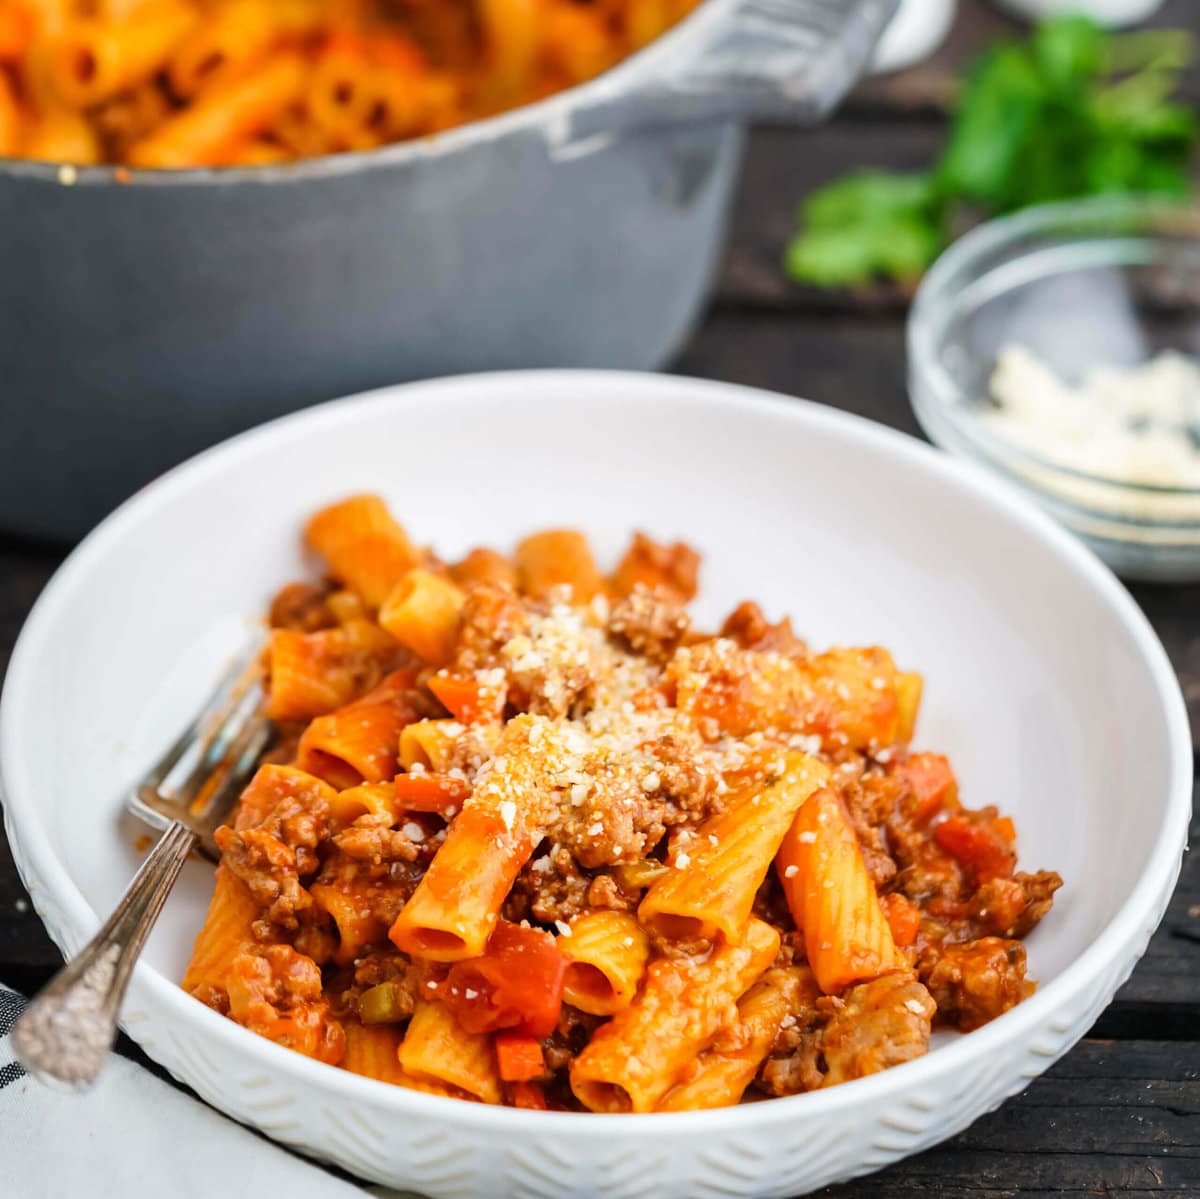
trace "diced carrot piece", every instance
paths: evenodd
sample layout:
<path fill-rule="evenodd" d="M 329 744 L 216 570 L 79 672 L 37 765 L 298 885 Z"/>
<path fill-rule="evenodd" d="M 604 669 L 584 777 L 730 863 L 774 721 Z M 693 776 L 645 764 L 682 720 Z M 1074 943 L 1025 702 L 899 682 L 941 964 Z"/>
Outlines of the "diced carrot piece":
<path fill-rule="evenodd" d="M 437 813 L 449 817 L 471 793 L 471 787 L 466 781 L 449 775 L 426 772 L 397 774 L 394 781 L 395 793 L 401 806 L 409 811 Z"/>
<path fill-rule="evenodd" d="M 902 774 L 907 780 L 916 798 L 915 819 L 920 822 L 926 821 L 944 807 L 957 808 L 957 784 L 948 760 L 943 755 L 924 752 L 911 755 L 900 769 Z"/>
<path fill-rule="evenodd" d="M 444 669 L 439 671 L 429 679 L 428 687 L 456 720 L 467 724 L 499 719 L 503 712 L 507 691 L 502 683 L 490 685 L 480 682 L 474 675 L 458 673 Z"/>
<path fill-rule="evenodd" d="M 545 1064 L 541 1044 L 536 1038 L 525 1034 L 500 1032 L 495 1037 L 498 1073 L 503 1081 L 521 1083 L 537 1078 L 545 1073 Z"/>
<path fill-rule="evenodd" d="M 919 932 L 921 918 L 919 909 L 905 896 L 899 893 L 889 893 L 881 898 L 881 904 L 896 946 L 909 947 L 915 943 Z"/>
<path fill-rule="evenodd" d="M 934 829 L 934 839 L 941 848 L 962 865 L 973 871 L 978 882 L 983 883 L 993 879 L 1011 877 L 1016 860 L 1012 845 L 989 824 L 975 823 L 965 817 L 949 817 Z"/>

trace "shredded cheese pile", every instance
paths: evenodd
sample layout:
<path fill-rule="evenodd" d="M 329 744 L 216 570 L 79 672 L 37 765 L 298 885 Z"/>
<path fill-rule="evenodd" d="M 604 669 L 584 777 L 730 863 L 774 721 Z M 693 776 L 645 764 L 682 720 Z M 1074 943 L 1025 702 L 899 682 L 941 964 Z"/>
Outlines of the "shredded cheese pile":
<path fill-rule="evenodd" d="M 1200 491 L 1200 361 L 1170 350 L 1134 368 L 1097 367 L 1076 387 L 1062 381 L 1049 366 L 1024 346 L 1010 345 L 1000 351 L 989 387 L 995 406 L 980 413 L 980 420 L 1004 440 L 1064 468 L 1093 476 L 1096 483 L 1017 463 L 1013 469 L 1052 495 L 1125 521 L 1164 522 L 1200 522 L 1200 495 L 1182 496 L 1133 490 L 1142 486 Z"/>

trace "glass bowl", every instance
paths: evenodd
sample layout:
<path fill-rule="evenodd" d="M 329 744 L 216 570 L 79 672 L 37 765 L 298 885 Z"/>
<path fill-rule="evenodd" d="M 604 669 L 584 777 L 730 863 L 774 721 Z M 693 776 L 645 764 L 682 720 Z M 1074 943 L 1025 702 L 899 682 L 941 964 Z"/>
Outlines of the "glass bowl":
<path fill-rule="evenodd" d="M 1071 468 L 1004 439 L 980 416 L 993 406 L 988 383 L 1001 349 L 1016 344 L 1034 353 L 1066 383 L 1075 384 L 1097 367 L 1133 368 L 1167 349 L 1200 358 L 1200 209 L 1152 199 L 1104 198 L 1039 207 L 981 225 L 956 242 L 929 271 L 917 294 L 908 323 L 909 390 L 916 416 L 929 438 L 947 451 L 975 460 L 1017 484 L 1084 541 L 1119 574 L 1130 579 L 1183 582 L 1200 579 L 1200 488 L 1163 487 L 1125 482 Z"/>

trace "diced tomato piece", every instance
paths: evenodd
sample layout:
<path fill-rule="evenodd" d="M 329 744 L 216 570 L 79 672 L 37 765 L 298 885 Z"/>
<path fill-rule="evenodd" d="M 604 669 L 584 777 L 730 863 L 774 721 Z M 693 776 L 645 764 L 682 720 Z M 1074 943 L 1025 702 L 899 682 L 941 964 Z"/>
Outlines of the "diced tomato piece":
<path fill-rule="evenodd" d="M 529 1110 L 550 1110 L 545 1095 L 544 1089 L 540 1083 L 531 1081 L 513 1083 L 509 1088 L 509 1096 L 513 1107 Z"/>
<path fill-rule="evenodd" d="M 939 754 L 924 752 L 911 755 L 900 768 L 900 772 L 906 779 L 916 798 L 914 817 L 918 822 L 925 822 L 943 808 L 957 809 L 957 783 L 947 758 Z"/>
<path fill-rule="evenodd" d="M 1016 841 L 1016 826 L 1009 816 L 1001 816 L 992 821 L 991 827 L 996 833 L 1000 837 L 1010 845 L 1014 845 Z"/>
<path fill-rule="evenodd" d="M 993 879 L 1011 877 L 1016 863 L 1016 857 L 1011 842 L 995 829 L 994 823 L 976 823 L 965 817 L 949 817 L 934 829 L 934 839 L 940 847 L 962 865 L 972 870 L 979 884 Z"/>
<path fill-rule="evenodd" d="M 918 908 L 905 896 L 899 893 L 889 893 L 881 898 L 880 902 L 892 933 L 893 940 L 898 947 L 909 947 L 915 943 L 919 932 L 921 916 Z"/>
<path fill-rule="evenodd" d="M 409 811 L 436 813 L 449 818 L 471 794 L 470 784 L 451 775 L 426 772 L 397 774 L 394 783 L 397 800 L 402 807 Z"/>
<path fill-rule="evenodd" d="M 538 1039 L 549 1036 L 557 1024 L 561 1006 L 566 962 L 555 945 L 555 939 L 547 933 L 502 921 L 493 933 L 483 956 L 456 963 L 436 989 L 436 996 L 452 1010 L 463 1029 L 474 1034 L 509 1028 Z"/>
<path fill-rule="evenodd" d="M 540 1042 L 537 1038 L 520 1033 L 502 1032 L 496 1034 L 495 1041 L 498 1071 L 501 1079 L 507 1082 L 526 1082 L 539 1077 L 545 1073 L 545 1063 Z"/>
<path fill-rule="evenodd" d="M 495 682 L 482 682 L 474 675 L 443 669 L 429 678 L 428 687 L 455 719 L 467 724 L 498 720 L 502 716 L 507 696 L 505 682 L 499 679 Z"/>

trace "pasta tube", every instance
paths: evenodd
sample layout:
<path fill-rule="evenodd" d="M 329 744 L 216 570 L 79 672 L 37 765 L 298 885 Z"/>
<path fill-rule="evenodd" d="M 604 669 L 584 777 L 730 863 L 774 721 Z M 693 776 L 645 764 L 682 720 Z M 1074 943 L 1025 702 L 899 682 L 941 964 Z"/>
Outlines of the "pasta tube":
<path fill-rule="evenodd" d="M 159 168 L 222 165 L 237 146 L 265 128 L 302 94 L 309 65 L 299 53 L 279 53 L 246 74 L 215 82 L 201 93 L 190 106 L 163 122 L 157 129 L 130 147 L 129 161 L 138 166 Z"/>
<path fill-rule="evenodd" d="M 486 1103 L 497 1104 L 502 1098 L 491 1035 L 465 1033 L 445 1005 L 435 1000 L 423 1000 L 418 1003 L 399 1051 L 399 1063 L 404 1071 L 418 1079 L 429 1080 L 454 1089 L 459 1093 Z"/>
<path fill-rule="evenodd" d="M 369 606 L 378 607 L 407 572 L 417 565 L 418 557 L 403 527 L 392 518 L 383 500 L 378 495 L 367 494 L 352 497 L 323 509 L 310 519 L 305 529 L 305 541 L 326 559 L 333 575 L 347 586 L 360 594 Z"/>
<path fill-rule="evenodd" d="M 396 671 L 365 696 L 346 706 L 313 720 L 300 739 L 297 754 L 297 766 L 344 789 L 361 782 L 378 783 L 392 779 L 397 771 L 397 747 L 402 731 L 417 716 L 409 696 L 417 678 L 414 671 Z"/>
<path fill-rule="evenodd" d="M 567 960 L 563 991 L 565 1000 L 580 1010 L 597 1015 L 610 1015 L 631 1005 L 644 973 L 649 952 L 647 935 L 633 916 L 626 912 L 598 910 L 581 914 L 569 923 L 570 935 L 561 937 L 558 942 L 559 950 Z"/>
<path fill-rule="evenodd" d="M 659 959 L 650 966 L 637 1000 L 601 1027 L 570 1068 L 570 1084 L 575 1094 L 588 1109 L 599 1112 L 651 1112 L 720 1030 L 731 1007 L 771 964 L 779 948 L 780 934 L 765 922 L 753 919 L 741 945 L 721 945 L 706 958 Z"/>
<path fill-rule="evenodd" d="M 837 994 L 850 985 L 872 979 L 906 962 L 897 955 L 892 934 L 868 872 L 851 822 L 839 797 L 826 788 L 812 797 L 798 813 L 781 846 L 776 866 L 796 927 L 803 931 L 809 963 L 823 992 Z"/>
<path fill-rule="evenodd" d="M 412 896 L 391 927 L 390 938 L 403 952 L 437 961 L 452 962 L 481 955 L 496 924 L 503 901 L 530 856 L 555 795 L 551 779 L 565 768 L 561 732 L 546 718 L 524 715 L 511 719 L 500 735 L 490 769 L 476 780 L 475 788 L 450 826 L 446 839 Z"/>
<path fill-rule="evenodd" d="M 818 760 L 804 753 L 788 753 L 782 762 L 782 771 L 762 785 L 743 790 L 724 810 L 699 829 L 693 849 L 676 856 L 675 867 L 651 886 L 637 911 L 642 924 L 672 939 L 711 938 L 719 934 L 732 944 L 740 941 L 749 922 L 754 899 L 798 810 L 828 779 L 828 769 Z"/>
<path fill-rule="evenodd" d="M 527 537 L 518 544 L 515 557 L 520 589 L 528 595 L 544 596 L 557 587 L 569 586 L 574 603 L 585 603 L 603 589 L 604 581 L 598 569 L 585 536 L 575 530 L 548 530 Z"/>
<path fill-rule="evenodd" d="M 272 631 L 267 653 L 269 680 L 268 715 L 275 720 L 309 719 L 331 712 L 348 704 L 379 679 L 400 650 L 390 636 L 370 622 L 360 620 L 335 628 L 306 633 L 290 629 L 276 629 Z"/>
<path fill-rule="evenodd" d="M 463 593 L 451 580 L 422 569 L 415 569 L 408 572 L 389 593 L 379 611 L 379 624 L 399 642 L 427 663 L 440 666 L 449 660 L 454 651 L 464 599 Z"/>
<path fill-rule="evenodd" d="M 51 84 L 63 101 L 74 108 L 82 109 L 96 104 L 147 79 L 157 72 L 198 18 L 197 9 L 182 0 L 156 0 L 126 18 L 109 22 L 80 21 L 70 25 L 51 46 L 48 67 Z"/>
<path fill-rule="evenodd" d="M 802 967 L 770 969 L 739 1001 L 737 1026 L 721 1036 L 730 1042 L 727 1046 L 715 1045 L 699 1058 L 694 1075 L 673 1088 L 657 1107 L 662 1111 L 700 1110 L 732 1105 L 739 1102 L 762 1062 L 771 1050 L 784 1019 L 798 1008 L 806 972 Z"/>

